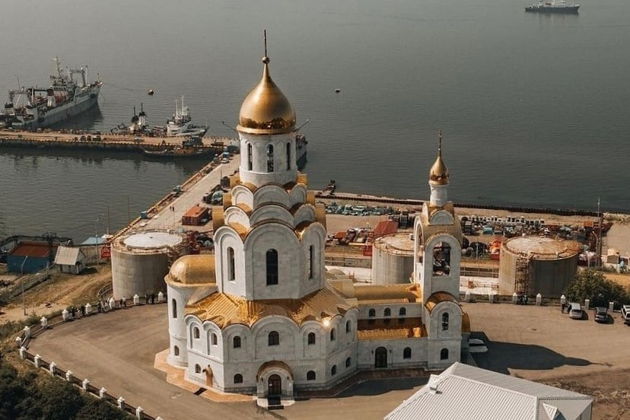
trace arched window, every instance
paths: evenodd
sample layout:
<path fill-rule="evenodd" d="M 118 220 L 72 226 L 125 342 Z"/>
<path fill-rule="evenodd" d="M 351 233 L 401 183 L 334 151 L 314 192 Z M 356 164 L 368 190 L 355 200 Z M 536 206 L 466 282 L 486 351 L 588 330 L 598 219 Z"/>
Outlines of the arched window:
<path fill-rule="evenodd" d="M 289 141 L 286 145 L 286 152 L 287 168 L 285 169 L 290 170 L 291 168 L 291 144 Z"/>
<path fill-rule="evenodd" d="M 310 244 L 309 248 L 308 263 L 308 279 L 313 279 L 314 275 L 314 246 Z"/>
<path fill-rule="evenodd" d="M 436 245 L 433 250 L 433 276 L 448 276 L 450 273 L 450 259 L 451 249 L 450 245 L 444 242 L 441 242 Z"/>
<path fill-rule="evenodd" d="M 201 374 L 201 368 L 199 364 L 195 364 L 195 373 L 199 374 L 200 372 Z"/>
<path fill-rule="evenodd" d="M 177 302 L 173 297 L 172 302 L 172 318 L 177 318 Z"/>
<path fill-rule="evenodd" d="M 278 253 L 276 249 L 271 249 L 266 252 L 266 285 L 278 285 Z"/>
<path fill-rule="evenodd" d="M 331 341 L 335 341 L 336 335 L 336 333 L 335 328 L 332 328 L 330 332 L 330 339 Z"/>
<path fill-rule="evenodd" d="M 238 384 L 243 383 L 243 378 L 241 374 L 235 374 L 233 380 L 234 384 Z"/>
<path fill-rule="evenodd" d="M 193 330 L 193 337 L 196 339 L 198 339 L 200 336 L 199 328 L 198 327 L 194 327 Z"/>
<path fill-rule="evenodd" d="M 228 280 L 232 281 L 235 280 L 235 259 L 234 250 L 231 246 L 227 248 L 228 268 Z"/>
<path fill-rule="evenodd" d="M 411 357 L 412 351 L 410 347 L 405 347 L 403 353 L 403 358 L 406 359 L 410 359 Z"/>
<path fill-rule="evenodd" d="M 331 369 L 331 376 L 332 376 L 336 375 L 337 371 L 337 369 L 336 365 L 333 365 Z"/>
<path fill-rule="evenodd" d="M 313 370 L 307 372 L 307 380 L 309 381 L 316 380 L 316 375 L 315 371 L 311 371 Z"/>
<path fill-rule="evenodd" d="M 240 336 L 234 336 L 233 339 L 233 348 L 241 348 L 241 340 Z"/>
<path fill-rule="evenodd" d="M 374 317 L 376 316 L 376 312 L 375 309 L 369 309 L 369 317 Z"/>
<path fill-rule="evenodd" d="M 405 307 L 401 307 L 399 310 L 399 316 L 404 317 L 402 316 L 406 316 L 406 309 Z"/>
<path fill-rule="evenodd" d="M 308 345 L 314 345 L 316 342 L 316 335 L 314 332 L 310 332 L 307 337 L 307 341 Z"/>
<path fill-rule="evenodd" d="M 211 337 L 211 341 L 212 345 L 217 345 L 218 341 L 217 336 L 215 333 L 212 333 Z"/>
<path fill-rule="evenodd" d="M 179 348 L 178 346 L 174 346 L 173 350 L 174 356 L 179 356 Z"/>
<path fill-rule="evenodd" d="M 274 346 L 279 345 L 279 333 L 275 331 L 273 331 L 269 333 L 268 338 L 268 345 L 270 346 Z"/>
<path fill-rule="evenodd" d="M 348 357 L 345 362 L 346 369 L 347 368 L 351 366 L 351 362 L 352 362 L 350 357 Z"/>
<path fill-rule="evenodd" d="M 442 329 L 443 331 L 447 331 L 449 328 L 449 313 L 446 312 L 442 314 Z"/>
<path fill-rule="evenodd" d="M 348 321 L 346 321 L 346 325 L 345 330 L 346 328 L 346 333 L 352 332 L 351 331 L 351 323 L 348 319 Z"/>
<path fill-rule="evenodd" d="M 252 147 L 251 143 L 248 143 L 247 146 L 247 150 L 248 166 L 248 170 L 250 170 L 250 172 L 253 168 L 253 156 Z"/>
<path fill-rule="evenodd" d="M 385 308 L 384 312 L 384 316 L 386 317 L 390 317 L 391 315 L 391 309 L 389 308 Z"/>
<path fill-rule="evenodd" d="M 448 360 L 449 356 L 449 352 L 448 349 L 445 348 L 441 350 L 440 355 L 440 359 L 443 360 Z"/>
<path fill-rule="evenodd" d="M 269 144 L 267 147 L 267 172 L 273 172 L 274 170 L 274 150 L 273 145 Z"/>

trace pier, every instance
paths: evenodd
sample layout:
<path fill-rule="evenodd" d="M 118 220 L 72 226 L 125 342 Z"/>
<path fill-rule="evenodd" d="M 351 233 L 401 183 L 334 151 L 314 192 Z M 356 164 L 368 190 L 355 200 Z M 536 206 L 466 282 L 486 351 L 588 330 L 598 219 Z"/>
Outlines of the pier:
<path fill-rule="evenodd" d="M 0 147 L 21 147 L 47 149 L 80 149 L 137 152 L 150 151 L 158 151 L 168 147 L 182 146 L 183 137 L 162 137 L 136 136 L 128 134 L 106 134 L 81 132 L 51 131 L 47 130 L 40 132 L 8 130 L 0 130 Z M 227 145 L 231 144 L 234 140 L 228 137 L 211 136 L 202 138 L 203 147 L 199 145 L 199 149 L 221 153 Z"/>

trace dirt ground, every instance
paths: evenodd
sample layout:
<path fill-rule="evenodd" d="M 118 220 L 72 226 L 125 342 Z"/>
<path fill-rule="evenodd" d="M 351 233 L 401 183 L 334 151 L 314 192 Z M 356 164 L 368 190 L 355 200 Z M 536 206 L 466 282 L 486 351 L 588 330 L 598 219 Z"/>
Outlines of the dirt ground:
<path fill-rule="evenodd" d="M 22 297 L 17 298 L 5 307 L 1 308 L 0 319 L 0 324 L 9 321 L 17 321 L 34 314 L 38 316 L 48 314 L 65 308 L 70 305 L 79 305 L 94 301 L 99 290 L 104 286 L 111 282 L 111 266 L 107 264 L 87 268 L 86 273 L 79 275 L 56 273 L 52 274 L 51 279 L 40 284 L 25 293 L 24 300 L 27 315 L 25 317 L 22 305 Z"/>

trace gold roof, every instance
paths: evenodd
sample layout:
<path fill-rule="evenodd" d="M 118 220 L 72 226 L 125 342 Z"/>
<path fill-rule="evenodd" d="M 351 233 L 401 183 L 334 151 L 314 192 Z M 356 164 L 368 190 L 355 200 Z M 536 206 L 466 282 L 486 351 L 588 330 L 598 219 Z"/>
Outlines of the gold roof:
<path fill-rule="evenodd" d="M 379 301 L 386 301 L 394 303 L 405 302 L 415 302 L 421 300 L 421 295 L 417 285 L 413 284 L 397 284 L 393 285 L 374 285 L 354 286 L 354 296 L 347 296 L 357 298 L 360 304 L 367 303 L 376 303 Z"/>
<path fill-rule="evenodd" d="M 427 336 L 426 328 L 420 318 L 403 318 L 399 319 L 360 320 L 358 327 L 358 340 L 392 339 L 411 338 L 418 338 Z"/>
<path fill-rule="evenodd" d="M 439 136 L 438 154 L 436 159 L 433 165 L 430 170 L 429 177 L 430 181 L 437 184 L 444 185 L 448 184 L 449 179 L 449 175 L 448 170 L 442 158 L 441 147 L 442 137 L 441 130 Z"/>
<path fill-rule="evenodd" d="M 208 254 L 202 254 L 200 255 L 189 255 L 183 256 L 176 260 L 172 265 L 165 279 L 168 281 L 184 284 L 193 284 L 216 283 L 215 266 L 215 256 Z"/>
<path fill-rule="evenodd" d="M 468 313 L 464 312 L 462 316 L 462 332 L 471 332 L 471 325 L 470 318 Z"/>
<path fill-rule="evenodd" d="M 449 293 L 445 292 L 436 292 L 431 295 L 425 305 L 429 312 L 433 310 L 436 305 L 442 302 L 449 301 L 457 304 L 457 301 L 455 297 Z"/>
<path fill-rule="evenodd" d="M 299 325 L 308 320 L 320 321 L 338 314 L 342 315 L 354 306 L 347 303 L 344 299 L 328 288 L 324 288 L 300 299 L 277 299 L 271 300 L 249 301 L 243 298 L 222 293 L 214 293 L 195 304 L 187 306 L 186 313 L 197 315 L 202 321 L 210 320 L 222 328 L 238 323 L 250 326 L 263 317 L 274 315 L 286 316 Z"/>
<path fill-rule="evenodd" d="M 258 85 L 253 88 L 243 102 L 240 110 L 239 119 L 237 130 L 245 133 L 266 135 L 275 134 L 289 133 L 295 130 L 296 119 L 296 115 L 288 100 L 271 78 L 269 74 L 269 65 L 270 59 L 266 56 L 262 58 L 263 66 L 263 75 Z"/>

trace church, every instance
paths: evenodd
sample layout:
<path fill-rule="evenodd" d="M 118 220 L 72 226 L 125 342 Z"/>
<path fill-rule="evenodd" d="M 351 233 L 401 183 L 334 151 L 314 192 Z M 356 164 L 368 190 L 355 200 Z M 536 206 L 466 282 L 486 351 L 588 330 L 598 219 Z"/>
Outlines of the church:
<path fill-rule="evenodd" d="M 230 179 L 230 192 L 224 195 L 223 206 L 213 208 L 215 255 L 186 255 L 175 262 L 166 277 L 170 344 L 167 361 L 170 365 L 185 369 L 185 381 L 224 392 L 291 399 L 296 392 L 328 389 L 360 371 L 379 369 L 420 368 L 442 370 L 459 360 L 468 338 L 470 323 L 458 302 L 462 234 L 452 203 L 448 201 L 449 172 L 443 160 L 440 141 L 436 160 L 429 172 L 430 199 L 416 219 L 413 236 L 415 253 L 413 281 L 405 284 L 375 285 L 353 283 L 350 278 L 329 273 L 325 268 L 326 216 L 324 206 L 316 204 L 313 193 L 308 191 L 306 175 L 298 171 L 296 161 L 296 114 L 289 101 L 270 76 L 270 58 L 262 58 L 262 78 L 242 103 L 237 127 L 240 143 L 240 168 Z"/>

